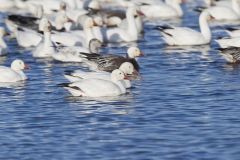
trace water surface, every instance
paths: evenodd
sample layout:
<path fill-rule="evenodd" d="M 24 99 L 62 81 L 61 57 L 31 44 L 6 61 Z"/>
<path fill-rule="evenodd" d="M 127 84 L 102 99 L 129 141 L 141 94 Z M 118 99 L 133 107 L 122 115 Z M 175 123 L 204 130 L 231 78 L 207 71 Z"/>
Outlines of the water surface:
<path fill-rule="evenodd" d="M 157 31 L 153 29 L 157 24 L 170 23 L 180 26 L 187 26 L 198 30 L 197 19 L 198 14 L 191 11 L 192 4 L 184 5 L 186 14 L 182 20 L 176 20 L 165 22 L 159 21 L 147 21 L 144 28 L 145 34 L 137 44 L 142 49 L 146 56 L 140 59 L 142 80 L 133 82 L 133 88 L 127 94 L 118 97 L 93 99 L 89 98 L 74 98 L 65 90 L 56 85 L 67 81 L 63 76 L 65 70 L 82 68 L 87 70 L 78 63 L 69 63 L 65 64 L 50 60 L 33 59 L 30 51 L 18 47 L 15 40 L 7 40 L 11 50 L 8 56 L 0 58 L 0 65 L 9 65 L 16 58 L 22 59 L 31 66 L 31 70 L 25 71 L 30 80 L 13 86 L 0 88 L 0 159 L 80 159 L 89 160 L 98 159 L 111 160 L 115 159 L 122 160 L 160 159 L 191 160 L 195 159 L 230 160 L 239 159 L 240 155 L 240 109 L 239 105 L 240 89 L 239 81 L 240 73 L 240 66 L 227 64 L 214 48 L 218 47 L 214 41 L 209 45 L 194 47 L 167 47 Z M 124 55 L 128 44 L 122 44 L 103 49 L 103 51 Z M 213 38 L 226 35 L 222 30 L 223 26 L 216 25 L 216 23 L 211 23 Z"/>

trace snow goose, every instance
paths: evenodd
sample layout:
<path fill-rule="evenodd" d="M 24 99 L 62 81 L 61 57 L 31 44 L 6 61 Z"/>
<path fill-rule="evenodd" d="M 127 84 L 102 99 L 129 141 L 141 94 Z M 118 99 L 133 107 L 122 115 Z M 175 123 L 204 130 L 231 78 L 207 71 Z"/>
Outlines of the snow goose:
<path fill-rule="evenodd" d="M 228 61 L 226 62 L 233 63 L 239 63 L 240 61 L 240 48 L 238 47 L 231 47 L 227 48 L 223 48 L 219 49 L 220 51 L 220 53 L 223 57 L 224 58 Z"/>
<path fill-rule="evenodd" d="M 102 45 L 102 42 L 97 39 L 91 39 L 89 43 L 89 48 L 81 47 L 82 46 L 65 47 L 57 47 L 57 52 L 51 56 L 55 59 L 55 60 L 65 62 L 82 62 L 82 58 L 79 54 L 79 52 L 83 52 L 87 53 L 92 54 L 92 53 L 97 54 L 99 53 L 99 49 Z"/>
<path fill-rule="evenodd" d="M 146 17 L 151 18 L 169 18 L 180 17 L 184 14 L 183 13 L 181 6 L 182 0 L 166 0 L 165 3 L 159 3 L 150 4 L 140 5 L 140 9 L 144 14 Z"/>
<path fill-rule="evenodd" d="M 14 31 L 14 32 L 17 42 L 19 46 L 27 48 L 28 47 L 37 46 L 41 40 L 42 38 L 42 34 L 36 32 L 30 29 L 19 27 L 17 27 Z"/>
<path fill-rule="evenodd" d="M 233 37 L 231 38 L 240 37 L 240 28 L 228 27 L 227 27 L 225 31 L 229 34 L 229 36 Z"/>
<path fill-rule="evenodd" d="M 59 13 L 54 18 L 48 17 L 51 24 L 53 26 L 57 29 L 56 30 L 60 31 L 64 31 L 66 30 L 65 23 L 66 25 L 69 21 L 71 25 L 72 21 L 69 17 L 68 19 L 68 17 L 64 9 L 64 11 L 63 11 L 59 11 Z"/>
<path fill-rule="evenodd" d="M 219 0 L 215 1 L 217 0 L 204 0 L 204 3 L 208 6 L 206 7 L 217 6 L 222 6 L 231 8 L 232 6 L 231 1 L 227 0 L 217 1 Z"/>
<path fill-rule="evenodd" d="M 0 56 L 5 55 L 7 52 L 7 45 L 4 40 L 3 38 L 5 34 L 6 35 L 5 29 L 2 27 L 0 27 Z"/>
<path fill-rule="evenodd" d="M 64 76 L 71 82 L 75 82 L 79 81 L 83 79 L 97 78 L 99 79 L 110 80 L 111 77 L 109 72 L 85 72 L 81 70 L 78 70 L 74 71 L 66 71 Z M 133 63 L 132 65 L 130 62 L 124 62 L 119 68 L 123 73 L 129 77 L 133 77 L 138 76 L 138 72 L 134 69 Z M 131 82 L 128 80 L 123 80 L 123 84 L 125 88 L 130 88 L 131 86 Z"/>
<path fill-rule="evenodd" d="M 44 29 L 44 35 L 42 41 L 40 41 L 40 42 L 34 50 L 32 51 L 33 57 L 37 57 L 41 58 L 50 57 L 54 54 L 56 53 L 56 51 L 54 45 L 54 44 L 51 39 L 51 26 L 45 26 Z"/>
<path fill-rule="evenodd" d="M 24 69 L 28 69 L 28 67 L 22 60 L 16 59 L 18 60 L 15 60 L 11 63 L 11 67 L 0 66 L 0 81 L 1 83 L 14 82 L 25 80 L 27 79 L 27 78 L 23 71 Z"/>
<path fill-rule="evenodd" d="M 208 24 L 208 20 L 210 20 L 211 16 L 208 11 L 204 11 L 200 14 L 199 18 L 200 32 L 194 30 L 186 27 L 174 27 L 162 26 L 158 27 L 158 28 L 163 36 L 163 37 L 165 41 L 168 45 L 201 45 L 210 43 L 211 39 L 211 32 Z"/>
<path fill-rule="evenodd" d="M 50 26 L 50 24 L 47 19 L 48 18 L 43 17 L 40 21 L 38 29 L 38 32 L 34 30 L 22 27 L 20 27 L 12 25 L 12 27 L 11 29 L 14 34 L 19 45 L 20 46 L 28 48 L 27 47 L 37 46 L 42 39 L 43 28 L 46 26 Z M 39 32 L 41 33 L 38 33 Z"/>
<path fill-rule="evenodd" d="M 225 6 L 216 6 L 210 7 L 207 9 L 206 10 L 213 16 L 215 20 L 239 20 L 240 16 L 240 7 L 238 3 L 239 0 L 232 0 L 231 3 L 232 6 L 231 7 Z"/>
<path fill-rule="evenodd" d="M 83 30 L 72 31 L 68 32 L 56 32 L 52 34 L 52 39 L 54 42 L 58 42 L 64 45 L 65 46 L 81 46 L 88 47 L 89 41 L 95 37 L 93 33 L 92 28 L 94 24 L 92 18 L 86 18 L 84 22 Z"/>
<path fill-rule="evenodd" d="M 136 9 L 136 7 L 132 6 L 128 8 L 126 14 L 127 24 L 128 24 L 126 29 L 120 28 L 121 27 L 109 28 L 101 28 L 101 34 L 102 32 L 104 42 L 129 42 L 138 40 L 138 33 L 137 26 L 135 20 L 134 15 L 138 14 L 142 14 L 141 12 Z"/>
<path fill-rule="evenodd" d="M 118 69 L 121 65 L 121 64 L 125 62 L 129 62 L 133 64 L 135 69 L 136 69 L 138 72 L 140 68 L 136 60 L 134 59 L 137 57 L 143 56 L 143 54 L 138 47 L 130 47 L 127 51 L 127 57 L 123 57 L 118 55 L 108 54 L 101 55 L 97 54 L 90 54 L 80 53 L 84 59 L 84 63 L 85 61 L 89 66 L 90 68 L 94 70 L 98 70 L 102 71 L 111 72 L 115 69 Z"/>
<path fill-rule="evenodd" d="M 231 38 L 224 38 L 215 40 L 219 45 L 221 48 L 236 47 L 240 47 L 240 37 L 235 37 Z"/>
<path fill-rule="evenodd" d="M 95 78 L 87 79 L 83 79 L 79 81 L 72 83 L 67 83 L 59 85 L 62 86 L 66 89 L 74 96 L 78 96 L 95 97 L 101 97 L 116 96 L 121 95 L 126 93 L 126 89 L 120 81 L 126 78 L 124 74 L 121 70 L 117 69 L 111 73 L 111 81 L 107 80 L 99 79 Z"/>

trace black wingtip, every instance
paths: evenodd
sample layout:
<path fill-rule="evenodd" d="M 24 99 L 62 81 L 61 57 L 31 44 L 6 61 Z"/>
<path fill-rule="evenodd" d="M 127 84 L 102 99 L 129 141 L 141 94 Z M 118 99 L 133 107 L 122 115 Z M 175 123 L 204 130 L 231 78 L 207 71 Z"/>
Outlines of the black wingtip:
<path fill-rule="evenodd" d="M 153 28 L 160 31 L 163 31 L 167 29 L 173 29 L 171 26 L 167 25 L 160 25 L 162 26 L 157 26 Z"/>
<path fill-rule="evenodd" d="M 224 28 L 229 31 L 231 31 L 240 30 L 239 28 L 229 27 Z"/>
<path fill-rule="evenodd" d="M 66 75 L 70 75 L 74 72 L 71 70 L 65 70 L 64 73 Z"/>
<path fill-rule="evenodd" d="M 222 51 L 226 48 L 216 48 L 213 50 Z"/>
<path fill-rule="evenodd" d="M 24 29 L 18 26 L 17 29 L 19 31 L 24 31 Z"/>
<path fill-rule="evenodd" d="M 59 87 L 69 87 L 69 83 L 62 83 L 60 84 L 56 85 Z"/>
<path fill-rule="evenodd" d="M 200 13 L 204 10 L 208 8 L 201 6 L 199 6 L 193 9 L 193 10 Z"/>

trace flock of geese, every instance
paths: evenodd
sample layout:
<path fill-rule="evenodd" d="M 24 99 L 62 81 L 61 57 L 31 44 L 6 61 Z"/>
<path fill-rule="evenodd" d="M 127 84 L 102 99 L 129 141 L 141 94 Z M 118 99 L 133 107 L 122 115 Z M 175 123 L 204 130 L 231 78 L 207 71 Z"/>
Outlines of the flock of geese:
<path fill-rule="evenodd" d="M 31 53 L 34 58 L 51 58 L 58 61 L 65 62 L 80 62 L 86 64 L 91 71 L 87 72 L 82 70 L 66 71 L 64 76 L 70 83 L 59 84 L 66 89 L 74 96 L 100 97 L 109 96 L 117 96 L 126 93 L 127 89 L 131 88 L 131 81 L 140 78 L 139 70 L 140 68 L 136 58 L 143 56 L 142 51 L 136 46 L 129 47 L 125 57 L 114 54 L 100 54 L 101 47 L 108 43 L 114 43 L 138 41 L 143 33 L 144 21 L 147 20 L 181 18 L 184 14 L 181 4 L 191 0 L 82 0 L 0 0 L 0 10 L 4 12 L 6 16 L 4 27 L 0 27 L 0 56 L 6 56 L 8 52 L 8 47 L 4 39 L 5 34 L 15 38 L 19 46 L 26 48 L 32 48 Z M 213 19 L 219 21 L 240 21 L 240 7 L 239 0 L 203 0 L 203 6 L 194 9 L 200 12 L 199 19 L 200 32 L 186 27 L 176 27 L 172 25 L 164 25 L 154 27 L 159 31 L 167 45 L 182 46 L 202 45 L 211 43 L 212 39 L 211 29 L 208 22 Z M 215 40 L 220 46 L 219 51 L 228 62 L 233 63 L 240 62 L 240 27 L 230 27 L 225 30 L 231 37 Z M 23 70 L 30 68 L 22 60 L 17 59 L 12 62 L 11 67 L 0 66 L 0 83 L 12 83 L 28 79 Z"/>

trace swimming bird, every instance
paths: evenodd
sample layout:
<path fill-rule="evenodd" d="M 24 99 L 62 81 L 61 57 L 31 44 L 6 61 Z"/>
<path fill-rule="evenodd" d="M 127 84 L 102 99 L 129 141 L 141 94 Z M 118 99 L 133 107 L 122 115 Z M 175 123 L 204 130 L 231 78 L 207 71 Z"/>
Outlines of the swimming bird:
<path fill-rule="evenodd" d="M 184 27 L 179 27 L 165 26 L 161 26 L 157 27 L 158 31 L 159 29 L 161 33 L 162 34 L 163 38 L 168 45 L 201 45 L 210 43 L 211 39 L 211 32 L 208 24 L 208 20 L 209 20 L 212 18 L 208 11 L 204 11 L 200 14 L 199 18 L 200 32 L 197 31 L 190 28 Z"/>
<path fill-rule="evenodd" d="M 143 54 L 138 47 L 130 47 L 127 51 L 127 57 L 111 54 L 105 54 L 101 55 L 97 54 L 90 54 L 80 53 L 84 59 L 85 57 L 85 62 L 89 65 L 91 69 L 96 70 L 104 71 L 108 72 L 112 72 L 113 70 L 118 69 L 121 65 L 121 64 L 125 62 L 129 62 L 133 64 L 135 69 L 136 69 L 138 72 L 140 68 L 136 60 L 134 59 L 137 57 L 143 56 Z"/>
<path fill-rule="evenodd" d="M 214 18 L 216 20 L 239 20 L 240 18 L 240 7 L 238 3 L 239 3 L 239 0 L 231 0 L 231 6 L 227 5 L 228 4 L 223 5 L 219 5 L 210 7 L 206 9 Z"/>
<path fill-rule="evenodd" d="M 81 70 L 76 70 L 74 71 L 66 71 L 64 76 L 71 82 L 75 82 L 79 81 L 83 79 L 95 78 L 99 79 L 110 80 L 111 76 L 112 75 L 108 72 L 100 71 L 102 72 L 85 72 Z M 133 64 L 129 62 L 124 62 L 119 68 L 127 77 L 131 78 L 139 75 L 139 73 L 135 70 Z M 131 83 L 130 80 L 123 80 L 123 84 L 125 88 L 129 88 L 131 87 Z"/>
<path fill-rule="evenodd" d="M 240 37 L 235 37 L 231 38 L 223 38 L 215 40 L 219 45 L 221 48 L 236 47 L 240 47 Z"/>
<path fill-rule="evenodd" d="M 240 37 L 240 28 L 234 27 L 229 27 L 225 28 L 227 30 L 225 30 L 229 35 L 230 36 L 233 38 L 238 37 Z"/>
<path fill-rule="evenodd" d="M 55 44 L 52 42 L 51 37 L 51 26 L 49 25 L 50 26 L 45 26 L 44 29 L 44 34 L 43 38 L 37 46 L 32 52 L 33 57 L 43 58 L 47 57 L 51 57 L 52 55 L 56 53 Z"/>
<path fill-rule="evenodd" d="M 120 81 L 126 78 L 124 74 L 121 70 L 117 69 L 111 73 L 111 80 L 106 80 L 94 78 L 87 79 L 83 79 L 79 81 L 71 83 L 67 83 L 61 84 L 59 85 L 61 86 L 68 90 L 73 96 L 77 96 L 96 97 L 101 97 L 116 96 L 121 95 L 126 93 L 126 89 Z"/>
<path fill-rule="evenodd" d="M 23 71 L 24 69 L 28 69 L 29 68 L 28 65 L 27 65 L 21 60 L 17 59 L 15 60 L 11 63 L 11 67 L 0 66 L 0 82 L 4 82 L 2 83 L 9 82 L 15 82 L 25 80 L 27 79 L 27 77 L 24 73 Z"/>
<path fill-rule="evenodd" d="M 163 3 L 157 2 L 153 4 L 149 4 L 139 5 L 140 9 L 146 17 L 151 18 L 168 18 L 181 17 L 183 14 L 182 7 L 181 9 L 181 4 L 183 0 L 165 0 L 165 3 Z"/>
<path fill-rule="evenodd" d="M 142 15 L 142 12 L 138 10 L 135 6 L 132 6 L 128 8 L 126 12 L 127 26 L 126 28 L 119 27 L 107 28 L 101 28 L 101 32 L 103 39 L 104 42 L 129 42 L 138 40 L 138 33 L 139 33 L 136 22 L 134 16 L 135 15 L 137 14 Z"/>
<path fill-rule="evenodd" d="M 91 39 L 89 43 L 89 48 L 82 47 L 80 46 L 76 46 L 70 47 L 64 46 L 56 47 L 56 53 L 51 55 L 56 60 L 64 62 L 82 62 L 82 58 L 79 54 L 79 52 L 82 52 L 92 54 L 97 54 L 99 53 L 99 49 L 103 46 L 102 42 L 100 40 L 93 38 L 95 39 Z"/>
<path fill-rule="evenodd" d="M 232 63 L 239 63 L 240 61 L 240 48 L 238 47 L 230 47 L 226 48 L 221 48 L 217 50 L 219 50 L 221 55 L 222 55 L 224 59 L 226 59 L 227 62 Z"/>

